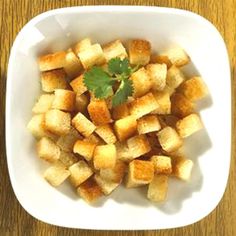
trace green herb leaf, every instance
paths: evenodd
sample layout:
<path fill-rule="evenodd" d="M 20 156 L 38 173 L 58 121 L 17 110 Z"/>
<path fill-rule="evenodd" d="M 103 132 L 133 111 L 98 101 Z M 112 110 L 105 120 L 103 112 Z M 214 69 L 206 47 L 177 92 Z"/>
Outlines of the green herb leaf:
<path fill-rule="evenodd" d="M 113 75 L 122 75 L 122 74 L 126 76 L 129 76 L 131 72 L 131 68 L 130 68 L 128 59 L 126 58 L 122 60 L 119 58 L 115 58 L 111 59 L 108 63 L 108 67 L 109 73 L 111 73 Z"/>

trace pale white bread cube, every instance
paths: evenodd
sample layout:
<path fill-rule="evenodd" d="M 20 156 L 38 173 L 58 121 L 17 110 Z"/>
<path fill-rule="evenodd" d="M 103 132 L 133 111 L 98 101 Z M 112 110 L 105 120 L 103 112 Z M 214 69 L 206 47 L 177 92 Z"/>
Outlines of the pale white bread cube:
<path fill-rule="evenodd" d="M 70 82 L 70 85 L 75 93 L 78 95 L 76 96 L 79 96 L 84 93 L 88 90 L 83 81 L 84 80 L 84 76 L 83 74 L 79 76 L 75 78 L 75 79 Z"/>
<path fill-rule="evenodd" d="M 87 180 L 91 175 L 92 177 L 93 172 L 92 170 L 85 161 L 81 160 L 69 167 L 70 175 L 70 182 L 71 182 L 73 186 L 77 187 L 82 183 Z"/>
<path fill-rule="evenodd" d="M 54 99 L 52 105 L 52 109 L 56 109 L 65 111 L 69 111 L 71 112 L 75 110 L 75 100 L 76 96 L 75 92 L 68 90 L 60 89 L 56 89 Z"/>
<path fill-rule="evenodd" d="M 160 123 L 156 115 L 148 115 L 141 117 L 137 122 L 137 129 L 139 134 L 144 134 L 156 131 L 158 131 L 162 128 L 161 127 Z"/>
<path fill-rule="evenodd" d="M 74 45 L 73 50 L 77 56 L 78 54 L 79 53 L 86 50 L 90 48 L 92 44 L 91 41 L 91 39 L 89 38 L 84 38 L 84 39 L 80 41 Z"/>
<path fill-rule="evenodd" d="M 168 188 L 168 176 L 164 175 L 155 175 L 151 183 L 149 184 L 148 189 L 147 198 L 152 201 L 155 202 L 162 202 L 166 200 Z"/>
<path fill-rule="evenodd" d="M 142 135 L 138 135 L 131 138 L 127 140 L 127 144 L 131 154 L 132 154 L 133 159 L 143 155 L 147 153 L 151 150 L 151 147 L 147 138 L 143 133 Z"/>
<path fill-rule="evenodd" d="M 129 162 L 129 161 L 133 160 L 133 157 L 131 152 L 126 142 L 116 142 L 115 146 L 116 144 L 117 155 L 117 159 L 125 162 Z"/>
<path fill-rule="evenodd" d="M 37 143 L 36 148 L 37 153 L 40 158 L 44 160 L 52 163 L 58 161 L 60 156 L 60 149 L 51 139 L 46 137 L 42 137 Z"/>
<path fill-rule="evenodd" d="M 155 114 L 164 115 L 172 113 L 171 112 L 171 105 L 170 94 L 168 92 L 164 91 L 153 91 L 153 95 L 155 98 L 158 104 L 158 108 L 153 111 L 150 113 Z"/>
<path fill-rule="evenodd" d="M 129 49 L 129 59 L 131 64 L 136 65 L 145 65 L 149 63 L 151 54 L 151 43 L 145 40 L 137 39 L 138 40 L 134 40 L 130 41 L 128 51 Z"/>
<path fill-rule="evenodd" d="M 89 99 L 87 95 L 83 94 L 79 95 L 80 94 L 76 94 L 75 105 L 75 111 L 84 113 L 86 110 L 89 103 Z"/>
<path fill-rule="evenodd" d="M 183 142 L 181 138 L 178 134 L 175 129 L 169 126 L 167 126 L 157 133 L 157 136 L 160 144 L 163 150 L 164 150 L 167 152 L 173 152 L 180 148 L 183 144 Z"/>
<path fill-rule="evenodd" d="M 137 129 L 137 122 L 135 117 L 133 116 L 127 116 L 127 117 L 120 119 L 116 121 L 115 121 L 114 125 L 114 129 L 118 139 L 120 140 L 118 141 L 123 141 L 131 137 L 136 133 Z"/>
<path fill-rule="evenodd" d="M 154 174 L 154 167 L 152 162 L 150 161 L 137 160 L 133 160 L 133 161 L 129 163 L 128 173 L 126 185 L 127 188 L 137 187 L 143 185 L 148 184 L 153 180 Z"/>
<path fill-rule="evenodd" d="M 70 113 L 67 113 L 59 110 L 53 109 L 48 111 L 45 114 L 45 127 L 46 129 L 54 134 L 59 135 L 65 135 L 70 132 L 71 126 L 71 117 Z"/>
<path fill-rule="evenodd" d="M 187 80 L 183 83 L 181 85 L 178 89 L 178 91 L 184 95 L 188 100 L 192 101 L 196 101 L 201 99 L 207 96 L 209 92 L 208 91 L 206 84 L 204 82 L 201 77 L 193 77 L 188 80 Z"/>
<path fill-rule="evenodd" d="M 54 98 L 54 94 L 42 94 L 39 98 L 37 102 L 34 106 L 32 110 L 32 112 L 36 114 L 40 113 L 44 113 L 51 109 Z"/>
<path fill-rule="evenodd" d="M 127 53 L 125 48 L 121 42 L 120 40 L 116 40 L 106 44 L 103 48 L 104 56 L 105 56 L 107 63 L 110 59 L 114 58 L 118 58 L 116 57 L 123 59 L 127 57 Z"/>
<path fill-rule="evenodd" d="M 91 135 L 94 131 L 96 128 L 96 126 L 87 118 L 81 113 L 79 112 L 72 120 L 72 124 L 79 132 L 80 133 L 84 136 L 87 137 Z"/>
<path fill-rule="evenodd" d="M 92 134 L 82 140 L 87 141 L 98 145 L 105 144 L 103 140 L 97 135 L 94 133 L 92 133 Z"/>
<path fill-rule="evenodd" d="M 155 173 L 160 174 L 164 174 L 168 175 L 172 173 L 172 167 L 171 158 L 168 156 L 159 155 L 155 155 L 151 157 L 151 161 L 153 162 L 154 166 Z"/>
<path fill-rule="evenodd" d="M 179 134 L 182 138 L 185 138 L 189 136 L 202 129 L 203 127 L 202 121 L 201 121 L 200 117 L 196 114 L 191 114 L 187 116 L 180 120 L 176 123 L 176 129 Z"/>
<path fill-rule="evenodd" d="M 112 117 L 114 120 L 118 120 L 130 115 L 129 109 L 127 103 L 124 103 L 115 107 L 113 107 L 112 112 Z"/>
<path fill-rule="evenodd" d="M 81 140 L 77 140 L 74 145 L 73 152 L 78 154 L 82 156 L 88 161 L 92 159 L 96 145 L 97 144 L 87 141 Z"/>
<path fill-rule="evenodd" d="M 116 148 L 114 144 L 109 144 L 105 145 L 97 145 L 94 151 L 94 155 L 93 159 L 94 161 L 94 165 L 95 169 L 103 169 L 112 168 L 115 166 L 117 157 L 116 150 Z"/>
<path fill-rule="evenodd" d="M 148 64 L 146 68 L 148 75 L 149 73 L 150 80 L 152 84 L 152 89 L 155 90 L 161 91 L 165 88 L 166 84 L 167 71 L 167 67 L 166 64 L 161 64 L 155 63 L 157 64 Z"/>
<path fill-rule="evenodd" d="M 88 69 L 95 65 L 101 65 L 105 63 L 106 61 L 103 51 L 100 45 L 101 44 L 95 44 L 84 50 L 78 53 L 78 56 L 84 68 L 84 69 Z"/>
<path fill-rule="evenodd" d="M 56 69 L 61 68 L 63 68 L 65 64 L 66 60 L 65 61 L 66 56 L 66 52 L 64 51 L 60 51 L 58 52 L 41 56 L 38 58 L 38 62 L 40 71 L 47 71 Z"/>
<path fill-rule="evenodd" d="M 62 164 L 62 163 L 58 161 L 47 169 L 44 173 L 44 177 L 52 186 L 56 187 L 63 183 L 70 175 L 70 173 L 66 168 L 66 166 Z"/>
<path fill-rule="evenodd" d="M 68 88 L 68 84 L 66 78 L 66 74 L 64 70 L 65 69 L 54 69 L 56 70 L 46 71 L 41 73 L 40 80 L 41 80 L 42 90 L 45 92 L 54 92 L 55 89 L 64 89 Z"/>
<path fill-rule="evenodd" d="M 132 96 L 136 98 L 144 95 L 152 88 L 153 84 L 149 75 L 149 74 L 144 67 L 142 67 L 131 75 L 130 80 L 132 81 L 133 85 L 134 91 Z"/>
<path fill-rule="evenodd" d="M 159 107 L 159 105 L 156 100 L 153 94 L 151 92 L 129 103 L 129 106 L 130 114 L 137 118 L 137 119 L 142 117 L 143 116 L 148 114 L 155 110 Z"/>
<path fill-rule="evenodd" d="M 60 154 L 59 161 L 65 166 L 67 167 L 65 168 L 69 168 L 72 165 L 78 162 L 79 160 L 80 159 L 76 157 L 73 153 L 69 152 L 61 151 Z"/>
<path fill-rule="evenodd" d="M 168 70 L 172 65 L 172 64 L 167 56 L 161 55 L 154 55 L 156 54 L 152 55 L 151 56 L 150 62 L 152 63 L 165 64 L 166 64 Z"/>
<path fill-rule="evenodd" d="M 100 126 L 94 131 L 108 144 L 112 144 L 116 143 L 117 139 L 112 128 L 110 124 L 106 124 L 101 126 Z"/>

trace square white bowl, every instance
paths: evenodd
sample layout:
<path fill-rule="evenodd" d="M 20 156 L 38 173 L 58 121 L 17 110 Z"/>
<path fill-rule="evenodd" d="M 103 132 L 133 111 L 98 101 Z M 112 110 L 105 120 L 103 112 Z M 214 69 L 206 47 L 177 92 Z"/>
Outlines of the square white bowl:
<path fill-rule="evenodd" d="M 188 11 L 168 8 L 123 6 L 92 6 L 90 7 L 78 7 L 59 9 L 46 12 L 34 18 L 24 26 L 16 38 L 11 51 L 8 69 L 6 111 L 6 140 L 8 167 L 12 185 L 17 198 L 25 210 L 37 219 L 51 224 L 73 228 L 102 229 L 112 230 L 117 229 L 160 229 L 184 226 L 196 222 L 210 213 L 217 205 L 222 197 L 226 187 L 230 163 L 231 129 L 231 104 L 230 71 L 228 57 L 224 41 L 214 26 L 204 18 Z M 26 126 L 32 115 L 30 111 L 40 92 L 39 73 L 37 63 L 37 56 L 43 53 L 66 49 L 73 43 L 85 37 L 91 37 L 94 42 L 105 43 L 118 38 L 125 40 L 133 38 L 144 38 L 150 41 L 154 50 L 159 51 L 173 44 L 177 44 L 183 47 L 191 57 L 192 64 L 186 67 L 185 71 L 189 76 L 199 74 L 203 77 L 210 91 L 211 98 L 204 100 L 199 106 L 207 108 L 201 111 L 201 116 L 205 126 L 204 130 L 186 140 L 189 150 L 187 150 L 188 158 L 192 159 L 195 163 L 191 180 L 188 184 L 171 179 L 167 202 L 162 204 L 152 204 L 145 197 L 145 189 L 137 189 L 127 190 L 123 188 L 119 188 L 105 201 L 95 207 L 88 205 L 75 194 L 67 182 L 58 189 L 52 188 L 42 177 L 42 173 L 47 165 L 36 157 L 35 148 L 35 142 L 31 134 L 27 131 Z"/>

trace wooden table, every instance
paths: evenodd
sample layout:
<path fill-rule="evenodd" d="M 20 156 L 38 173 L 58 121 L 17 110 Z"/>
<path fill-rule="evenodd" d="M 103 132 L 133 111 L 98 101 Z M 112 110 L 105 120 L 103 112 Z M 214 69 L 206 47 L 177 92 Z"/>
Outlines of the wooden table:
<path fill-rule="evenodd" d="M 185 9 L 193 11 L 207 18 L 218 28 L 225 40 L 227 45 L 231 64 L 232 74 L 233 118 L 235 118 L 235 99 L 236 85 L 234 79 L 236 79 L 236 70 L 235 72 L 236 58 L 236 0 L 176 0 L 161 0 L 157 1 L 153 0 L 113 0 L 93 1 L 85 0 L 0 0 L 0 25 L 1 39 L 0 48 L 1 58 L 0 103 L 1 107 L 0 118 L 1 139 L 0 148 L 1 152 L 0 163 L 0 235 L 62 235 L 121 235 L 134 235 L 132 236 L 141 235 L 149 236 L 160 235 L 173 235 L 180 236 L 185 235 L 192 236 L 190 235 L 200 236 L 204 235 L 219 236 L 232 236 L 236 235 L 236 165 L 235 161 L 236 153 L 235 136 L 233 132 L 231 168 L 228 185 L 223 199 L 214 211 L 204 219 L 192 225 L 183 228 L 157 231 L 115 231 L 117 232 L 105 231 L 77 230 L 67 229 L 49 225 L 41 222 L 32 217 L 20 206 L 13 193 L 9 179 L 7 168 L 5 150 L 4 121 L 6 74 L 10 48 L 16 35 L 26 22 L 27 22 L 33 17 L 43 12 L 51 9 L 69 6 L 88 5 L 99 5 L 101 1 L 105 5 L 145 5 L 173 7 Z M 233 123 L 233 131 L 236 127 Z M 224 161 L 223 155 L 221 160 Z M 208 197 L 210 202 L 211 196 Z"/>

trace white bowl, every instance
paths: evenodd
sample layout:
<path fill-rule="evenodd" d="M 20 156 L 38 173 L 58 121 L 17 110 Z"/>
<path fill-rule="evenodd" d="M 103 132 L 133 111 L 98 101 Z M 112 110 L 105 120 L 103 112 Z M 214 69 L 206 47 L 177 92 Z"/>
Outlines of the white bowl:
<path fill-rule="evenodd" d="M 153 7 L 113 6 L 93 6 L 89 7 L 77 7 L 60 9 L 49 11 L 38 16 L 25 25 L 18 35 L 12 47 L 8 68 L 6 114 L 6 141 L 8 166 L 12 185 L 17 198 L 26 211 L 39 220 L 56 225 L 75 228 L 98 229 L 158 229 L 178 227 L 194 223 L 209 214 L 218 204 L 224 193 L 228 177 L 230 162 L 231 125 L 231 104 L 230 71 L 228 57 L 224 41 L 214 26 L 204 18 L 191 12 L 176 9 Z M 136 189 L 128 190 L 120 188 L 104 201 L 96 206 L 90 206 L 77 196 L 68 183 L 64 183 L 60 188 L 56 189 L 50 186 L 42 177 L 42 173 L 47 165 L 36 157 L 35 148 L 35 142 L 31 134 L 27 131 L 26 126 L 32 115 L 31 110 L 40 92 L 39 72 L 36 58 L 40 54 L 68 48 L 73 43 L 85 37 L 91 37 L 94 42 L 105 43 L 118 38 L 125 40 L 136 38 L 144 38 L 150 41 L 154 50 L 158 51 L 168 47 L 173 44 L 177 44 L 183 47 L 191 57 L 193 63 L 184 69 L 189 76 L 199 74 L 203 77 L 210 91 L 211 98 L 204 100 L 199 106 L 206 108 L 200 113 L 206 129 L 186 140 L 188 147 L 188 157 L 195 162 L 191 181 L 187 183 L 171 179 L 167 202 L 162 204 L 152 204 L 145 197 L 145 190 Z"/>

